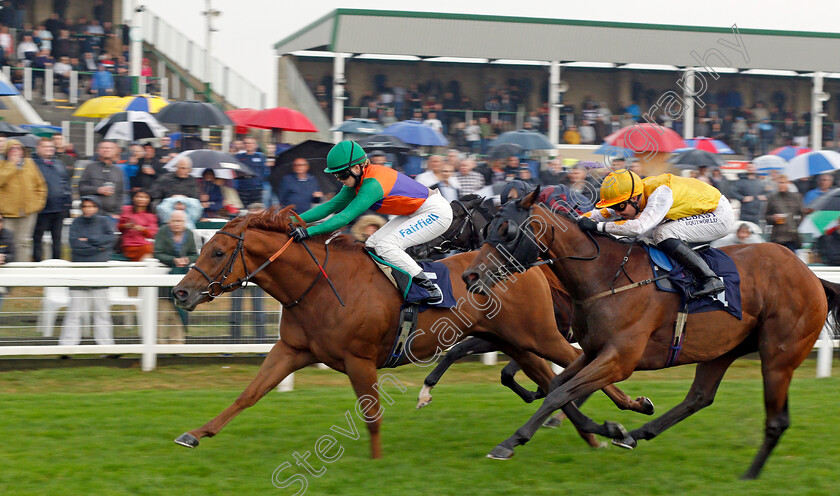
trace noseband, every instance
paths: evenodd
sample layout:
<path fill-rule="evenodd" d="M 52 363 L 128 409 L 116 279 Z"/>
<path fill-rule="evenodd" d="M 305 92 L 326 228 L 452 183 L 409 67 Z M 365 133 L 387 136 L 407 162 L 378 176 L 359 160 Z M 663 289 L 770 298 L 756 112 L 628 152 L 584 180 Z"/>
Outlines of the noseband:
<path fill-rule="evenodd" d="M 208 286 L 200 295 L 209 297 L 210 302 L 223 293 L 235 287 L 240 287 L 243 283 L 247 282 L 258 272 L 262 269 L 265 265 L 253 273 L 249 273 L 244 255 L 244 236 L 238 235 L 221 230 L 216 233 L 229 236 L 237 239 L 236 247 L 223 268 L 216 276 L 212 278 L 201 268 L 193 264 L 189 267 L 200 273 L 208 282 Z M 241 257 L 246 276 L 230 284 L 223 284 L 224 280 L 232 273 L 237 256 Z M 214 288 L 218 288 L 218 292 L 214 293 Z"/>

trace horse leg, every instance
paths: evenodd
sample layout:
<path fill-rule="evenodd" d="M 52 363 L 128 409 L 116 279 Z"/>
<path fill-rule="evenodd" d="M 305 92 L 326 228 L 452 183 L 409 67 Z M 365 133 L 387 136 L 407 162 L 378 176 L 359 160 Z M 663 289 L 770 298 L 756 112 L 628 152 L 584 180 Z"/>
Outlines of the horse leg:
<path fill-rule="evenodd" d="M 378 459 L 382 457 L 380 430 L 381 418 L 383 413 L 379 399 L 377 384 L 377 376 L 376 365 L 373 361 L 355 357 L 351 357 L 344 360 L 345 370 L 350 380 L 358 399 L 356 409 L 363 412 L 370 437 L 371 447 L 371 458 Z"/>
<path fill-rule="evenodd" d="M 539 387 L 536 392 L 529 391 L 516 382 L 514 377 L 517 372 L 521 370 L 521 366 L 515 360 L 511 360 L 501 371 L 501 383 L 510 389 L 522 399 L 525 403 L 531 403 L 537 399 L 545 398 L 545 392 Z"/>
<path fill-rule="evenodd" d="M 698 411 L 712 404 L 717 391 L 725 372 L 739 355 L 738 353 L 729 353 L 714 360 L 698 364 L 696 368 L 695 376 L 692 386 L 683 401 L 661 416 L 630 432 L 628 443 L 614 440 L 613 444 L 621 447 L 632 448 L 636 445 L 635 441 L 640 439 L 649 440 Z"/>
<path fill-rule="evenodd" d="M 519 429 L 509 438 L 495 447 L 487 456 L 496 459 L 508 459 L 513 456 L 515 447 L 527 443 L 547 418 L 557 409 L 562 408 L 574 425 L 583 431 L 612 438 L 625 438 L 627 433 L 621 425 L 610 421 L 600 426 L 581 413 L 572 402 L 575 400 L 615 382 L 625 379 L 627 375 L 619 367 L 619 352 L 614 349 L 605 349 L 597 357 L 587 364 L 577 373 L 572 369 L 572 378 L 549 393 L 536 413 Z M 570 367 L 577 366 L 582 359 L 577 359 Z M 561 375 L 567 374 L 567 368 Z"/>
<path fill-rule="evenodd" d="M 278 341 L 266 357 L 259 370 L 257 375 L 234 402 L 217 416 L 200 428 L 184 433 L 174 441 L 183 446 L 193 448 L 198 446 L 200 437 L 213 437 L 243 410 L 253 405 L 291 373 L 317 361 L 309 350 L 301 350 L 290 347 L 282 341 Z"/>
<path fill-rule="evenodd" d="M 498 350 L 496 346 L 478 337 L 471 337 L 454 346 L 449 350 L 430 374 L 425 378 L 423 387 L 418 397 L 417 409 L 427 406 L 432 400 L 431 392 L 432 388 L 436 386 L 442 375 L 459 359 L 472 354 L 489 352 Z"/>

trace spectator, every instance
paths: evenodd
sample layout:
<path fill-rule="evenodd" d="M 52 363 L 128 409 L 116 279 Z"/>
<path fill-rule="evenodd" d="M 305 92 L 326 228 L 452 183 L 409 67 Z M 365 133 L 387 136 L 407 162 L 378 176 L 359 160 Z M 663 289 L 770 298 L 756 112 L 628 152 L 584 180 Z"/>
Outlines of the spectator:
<path fill-rule="evenodd" d="M 461 196 L 476 193 L 480 190 L 485 187 L 485 179 L 482 174 L 474 170 L 477 165 L 474 159 L 464 159 L 460 161 L 456 178 L 460 186 L 459 192 Z"/>
<path fill-rule="evenodd" d="M 5 58 L 10 57 L 13 52 L 13 40 L 9 30 L 8 26 L 0 26 L 0 49 L 2 49 Z"/>
<path fill-rule="evenodd" d="M 481 145 L 481 128 L 475 119 L 472 119 L 464 129 L 466 143 L 470 153 L 476 154 L 480 153 Z"/>
<path fill-rule="evenodd" d="M 830 191 L 833 191 L 833 185 L 834 179 L 831 174 L 822 174 L 818 176 L 817 184 L 817 188 L 810 190 L 804 195 L 803 204 L 807 207 L 814 201 Z"/>
<path fill-rule="evenodd" d="M 70 185 L 66 173 L 66 168 L 62 162 L 54 157 L 55 146 L 51 138 L 42 138 L 37 148 L 37 155 L 35 161 L 47 186 L 47 194 L 44 208 L 38 213 L 33 236 L 33 250 L 32 261 L 39 262 L 42 258 L 42 239 L 45 232 L 50 232 L 52 244 L 52 259 L 61 259 L 63 221 L 72 204 Z"/>
<path fill-rule="evenodd" d="M 72 262 L 104 262 L 111 258 L 114 241 L 114 234 L 111 221 L 106 217 L 99 214 L 99 196 L 83 196 L 81 207 L 83 215 L 75 219 L 71 225 L 69 237 L 72 253 Z M 93 303 L 93 324 L 95 341 L 101 345 L 114 344 L 108 297 L 108 289 L 101 287 L 82 288 L 73 286 L 70 290 L 70 304 L 64 320 L 59 341 L 59 345 L 79 345 L 81 338 L 81 314 L 89 311 L 91 302 Z"/>
<path fill-rule="evenodd" d="M 427 162 L 427 171 L 417 176 L 416 181 L 432 189 L 438 189 L 447 201 L 452 201 L 458 199 L 458 192 L 460 185 L 454 175 L 454 167 L 448 162 L 444 162 L 443 158 L 439 155 L 431 155 Z"/>
<path fill-rule="evenodd" d="M 70 64 L 69 56 L 61 56 L 58 62 L 53 67 L 56 80 L 61 92 L 70 95 L 69 84 L 70 77 L 73 70 L 73 68 Z"/>
<path fill-rule="evenodd" d="M 186 228 L 186 216 L 184 212 L 176 210 L 172 212 L 169 222 L 161 227 L 155 237 L 154 250 L 154 257 L 167 266 L 171 268 L 170 273 L 177 274 L 186 274 L 190 265 L 196 261 L 198 255 L 193 232 Z M 158 342 L 170 344 L 184 344 L 189 321 L 187 311 L 175 306 L 183 328 L 173 324 L 169 318 L 167 323 L 160 328 Z M 171 294 L 171 288 L 160 287 L 160 296 L 174 303 Z"/>
<path fill-rule="evenodd" d="M 181 195 L 173 195 L 163 200 L 157 205 L 156 212 L 161 223 L 168 223 L 172 213 L 176 211 L 183 211 L 186 215 L 185 221 L 187 229 L 195 229 L 195 223 L 200 220 L 203 214 L 203 210 L 201 202 L 197 199 L 188 197 Z"/>
<path fill-rule="evenodd" d="M 114 92 L 114 80 L 113 75 L 109 72 L 104 64 L 100 63 L 98 66 L 98 70 L 93 76 L 91 84 L 90 93 L 95 94 L 98 96 L 105 96 Z"/>
<path fill-rule="evenodd" d="M 26 261 L 25 257 L 30 251 L 25 248 L 25 244 L 33 232 L 38 212 L 42 210 L 45 204 L 47 196 L 47 185 L 38 167 L 32 159 L 27 156 L 21 143 L 15 139 L 8 139 L 5 144 L 5 160 L 0 161 L 0 213 L 5 219 L 6 226 L 13 234 L 15 246 L 15 252 L 19 261 Z"/>
<path fill-rule="evenodd" d="M 730 189 L 731 197 L 741 201 L 740 220 L 748 221 L 759 225 L 767 199 L 767 185 L 756 175 L 756 166 L 751 163 L 747 165 L 747 171 L 734 183 Z"/>
<path fill-rule="evenodd" d="M 15 261 L 15 250 L 13 234 L 10 230 L 5 228 L 3 216 L 0 214 L 0 266 Z M 8 289 L 4 287 L 0 287 L 0 308 L 2 308 L 3 298 Z"/>
<path fill-rule="evenodd" d="M 39 25 L 36 34 L 40 41 L 40 48 L 47 51 L 47 53 L 52 53 L 52 46 L 53 36 L 51 32 L 43 25 Z"/>
<path fill-rule="evenodd" d="M 99 160 L 88 164 L 81 176 L 79 183 L 79 194 L 83 196 L 98 196 L 101 213 L 113 219 L 115 226 L 123 207 L 124 178 L 122 170 L 115 165 L 119 155 L 119 148 L 114 141 L 101 141 L 97 149 Z"/>
<path fill-rule="evenodd" d="M 781 174 L 776 177 L 776 184 L 778 192 L 770 197 L 767 205 L 766 220 L 768 225 L 772 226 L 770 241 L 785 246 L 794 252 L 801 246 L 800 236 L 797 230 L 803 216 L 803 212 L 801 196 L 795 192 L 789 191 L 790 185 L 786 175 Z"/>
<path fill-rule="evenodd" d="M 441 121 L 437 117 L 436 112 L 429 112 L 426 119 L 421 123 L 443 134 L 443 125 Z"/>
<path fill-rule="evenodd" d="M 240 153 L 236 154 L 236 158 L 251 169 L 257 176 L 245 179 L 237 179 L 236 184 L 241 201 L 246 205 L 253 203 L 258 203 L 262 200 L 263 192 L 263 186 L 267 170 L 265 156 L 262 152 L 257 151 L 257 140 L 251 136 L 244 139 L 244 151 Z"/>
<path fill-rule="evenodd" d="M 199 198 L 204 209 L 203 214 L 203 218 L 216 218 L 222 216 L 222 212 L 224 208 L 222 191 L 219 185 L 216 184 L 216 176 L 212 169 L 206 168 L 202 173 L 202 177 L 199 183 L 199 190 L 200 194 Z"/>
<path fill-rule="evenodd" d="M 58 35 L 53 41 L 52 56 L 58 59 L 64 57 L 73 58 L 77 58 L 79 55 L 76 45 L 70 37 L 69 31 L 62 29 L 58 34 Z"/>
<path fill-rule="evenodd" d="M 39 50 L 37 45 L 34 42 L 32 36 L 26 35 L 17 47 L 17 54 L 18 60 L 22 61 L 24 66 L 27 67 L 31 65 L 31 62 L 35 57 Z"/>
<path fill-rule="evenodd" d="M 576 145 L 581 143 L 581 136 L 578 131 L 576 125 L 571 125 L 568 129 L 563 135 L 563 139 L 566 144 L 571 144 Z"/>
<path fill-rule="evenodd" d="M 265 337 L 264 327 L 265 323 L 265 315 L 263 311 L 263 300 L 264 294 L 263 290 L 253 283 L 243 286 L 242 290 L 236 294 L 232 294 L 229 318 L 231 343 L 242 342 L 242 327 L 246 316 L 244 310 L 244 301 L 247 296 L 251 297 L 252 307 L 247 319 L 254 325 L 254 335 L 257 342 L 262 342 Z M 248 205 L 248 213 L 253 214 L 261 212 L 265 207 L 260 203 L 253 203 Z"/>
<path fill-rule="evenodd" d="M 72 144 L 68 142 L 62 134 L 57 134 L 52 137 L 55 148 L 55 157 L 57 161 L 61 161 L 64 165 L 67 178 L 69 183 L 74 194 L 74 198 L 79 198 L 76 190 L 82 170 L 76 170 L 75 168 L 78 157 L 73 150 Z"/>
<path fill-rule="evenodd" d="M 151 144 L 147 143 L 142 146 L 142 154 L 137 163 L 139 169 L 137 173 L 132 179 L 131 187 L 132 191 L 142 189 L 150 192 L 154 187 L 154 185 L 160 174 L 162 167 L 157 158 L 155 149 Z"/>
<path fill-rule="evenodd" d="M 360 217 L 353 225 L 351 229 L 351 235 L 358 241 L 362 243 L 366 242 L 368 238 L 387 222 L 380 215 L 368 214 Z"/>
<path fill-rule="evenodd" d="M 535 187 L 542 184 L 541 183 L 540 179 L 533 177 L 532 172 L 529 166 L 523 164 L 518 170 L 517 179 L 524 182 L 530 186 Z"/>
<path fill-rule="evenodd" d="M 759 230 L 758 226 L 748 222 L 741 222 L 738 226 L 736 231 L 712 242 L 711 245 L 716 248 L 732 245 L 761 243 L 764 242 L 763 238 L 753 230 L 750 226 L 755 226 L 756 231 Z"/>
<path fill-rule="evenodd" d="M 580 144 L 591 144 L 595 142 L 596 136 L 595 129 L 589 120 L 584 120 L 582 124 L 578 131 L 580 136 Z"/>
<path fill-rule="evenodd" d="M 122 254 L 131 261 L 139 261 L 152 255 L 154 246 L 150 240 L 154 238 L 158 230 L 158 217 L 149 210 L 151 198 L 148 192 L 142 189 L 133 192 L 131 198 L 132 204 L 123 206 L 117 230 L 121 231 L 120 245 Z"/>
<path fill-rule="evenodd" d="M 317 179 L 309 173 L 309 164 L 307 160 L 303 158 L 296 158 L 293 163 L 293 172 L 287 175 L 282 178 L 279 196 L 280 204 L 285 206 L 294 205 L 297 212 L 304 212 L 310 209 L 313 201 L 319 202 L 323 198 L 324 194 L 320 191 L 320 187 Z"/>
<path fill-rule="evenodd" d="M 573 208 L 579 211 L 588 211 L 592 209 L 599 196 L 598 189 L 588 181 L 587 171 L 583 165 L 576 165 L 567 172 L 568 188 L 569 189 L 568 198 L 569 202 Z"/>
<path fill-rule="evenodd" d="M 171 196 L 180 195 L 199 200 L 200 195 L 196 180 L 191 176 L 192 168 L 192 161 L 188 156 L 184 156 L 179 159 L 174 172 L 169 172 L 164 174 L 157 179 L 152 190 L 151 195 L 154 200 L 160 201 Z"/>
<path fill-rule="evenodd" d="M 481 172 L 484 176 L 485 180 L 485 184 L 495 185 L 505 183 L 507 180 L 507 174 L 504 165 L 504 160 L 500 158 L 496 158 L 490 160 L 487 166 L 485 166 Z"/>
<path fill-rule="evenodd" d="M 415 180 L 428 187 L 430 187 L 440 181 L 438 176 L 440 168 L 443 164 L 443 156 L 436 154 L 432 154 L 427 158 L 426 169 L 423 173 L 417 175 Z"/>
<path fill-rule="evenodd" d="M 566 182 L 566 174 L 563 169 L 562 158 L 558 157 L 549 161 L 547 169 L 540 173 L 540 179 L 543 185 L 557 185 Z"/>

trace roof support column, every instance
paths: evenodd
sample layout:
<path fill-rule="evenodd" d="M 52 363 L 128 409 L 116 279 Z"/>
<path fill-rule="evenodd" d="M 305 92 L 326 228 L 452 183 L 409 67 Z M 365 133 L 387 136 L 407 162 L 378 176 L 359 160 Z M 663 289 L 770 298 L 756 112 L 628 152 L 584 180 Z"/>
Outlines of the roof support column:
<path fill-rule="evenodd" d="M 693 68 L 689 67 L 685 72 L 683 90 L 683 103 L 684 107 L 683 116 L 683 139 L 689 139 L 694 138 L 694 119 L 695 115 L 694 108 L 694 95 L 695 72 Z"/>
<path fill-rule="evenodd" d="M 811 95 L 811 140 L 810 147 L 813 151 L 817 151 L 821 150 L 822 142 L 822 124 L 823 102 L 826 98 L 823 92 L 823 73 L 819 71 L 815 71 L 813 77 L 813 87 Z"/>
<path fill-rule="evenodd" d="M 549 109 L 548 134 L 549 139 L 555 146 L 559 144 L 559 104 L 560 65 L 559 61 L 550 61 L 550 65 L 548 105 Z"/>
<path fill-rule="evenodd" d="M 346 82 L 345 77 L 345 53 L 336 53 L 334 58 L 333 91 L 333 107 L 332 118 L 334 127 L 340 126 L 343 121 L 344 100 L 347 98 L 344 95 L 344 86 Z M 337 143 L 342 140 L 343 133 L 338 131 L 333 131 L 333 141 Z"/>

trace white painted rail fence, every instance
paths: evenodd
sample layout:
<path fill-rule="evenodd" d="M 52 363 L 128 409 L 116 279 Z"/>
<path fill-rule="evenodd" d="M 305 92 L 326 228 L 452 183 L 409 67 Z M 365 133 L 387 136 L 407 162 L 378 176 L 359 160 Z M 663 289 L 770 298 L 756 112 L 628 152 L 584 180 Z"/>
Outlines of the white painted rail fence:
<path fill-rule="evenodd" d="M 32 263 L 9 263 L 0 268 L 0 286 L 15 287 L 88 287 L 93 286 L 138 287 L 141 300 L 142 323 L 140 344 L 89 345 L 66 346 L 54 345 L 0 345 L 0 356 L 92 354 L 141 354 L 142 370 L 147 371 L 156 368 L 157 354 L 221 353 L 268 353 L 274 344 L 239 344 L 231 343 L 209 344 L 157 344 L 158 288 L 175 286 L 184 275 L 172 275 L 154 259 L 144 262 L 70 263 L 63 261 Z M 833 352 L 840 345 L 826 326 L 814 347 L 818 349 L 817 362 L 817 377 L 830 377 Z M 812 271 L 820 278 L 840 284 L 840 267 L 811 266 Z M 485 357 L 484 364 L 496 363 L 489 357 Z"/>

